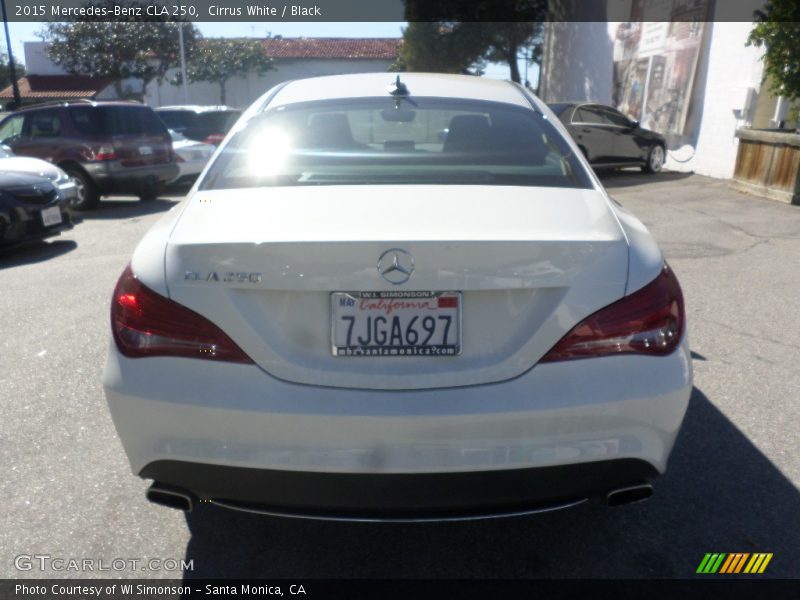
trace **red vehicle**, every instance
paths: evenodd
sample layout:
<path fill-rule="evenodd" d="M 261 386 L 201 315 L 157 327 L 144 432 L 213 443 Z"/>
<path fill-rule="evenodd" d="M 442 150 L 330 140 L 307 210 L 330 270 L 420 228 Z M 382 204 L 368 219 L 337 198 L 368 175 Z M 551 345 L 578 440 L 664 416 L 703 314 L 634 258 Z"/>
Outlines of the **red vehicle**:
<path fill-rule="evenodd" d="M 57 165 L 67 172 L 76 185 L 77 197 L 72 207 L 83 211 L 93 208 L 103 194 L 118 193 L 132 193 L 144 200 L 155 199 L 167 182 L 178 176 L 178 168 L 167 128 L 148 106 L 131 102 L 94 102 L 83 100 L 78 101 L 38 105 L 22 109 L 6 117 L 0 124 L 0 143 L 10 146 L 15 154 L 45 159 Z"/>

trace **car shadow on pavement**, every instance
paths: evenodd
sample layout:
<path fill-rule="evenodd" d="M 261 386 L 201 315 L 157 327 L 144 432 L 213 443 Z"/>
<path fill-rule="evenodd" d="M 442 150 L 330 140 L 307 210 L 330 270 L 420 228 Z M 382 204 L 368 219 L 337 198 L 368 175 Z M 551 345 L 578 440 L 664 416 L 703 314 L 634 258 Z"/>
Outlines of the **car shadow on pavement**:
<path fill-rule="evenodd" d="M 184 572 L 185 578 L 487 578 L 691 578 L 706 552 L 769 552 L 775 554 L 763 577 L 796 577 L 800 570 L 800 539 L 797 535 L 800 500 L 798 489 L 696 387 L 666 475 L 656 482 L 654 498 L 641 504 L 610 508 L 597 501 L 567 510 L 526 517 L 466 522 L 415 524 L 378 524 L 327 522 L 277 518 L 230 511 L 204 504 L 185 516 L 191 535 L 185 558 L 193 561 L 193 570 Z M 791 441 L 786 441 L 787 450 L 794 451 Z"/>
<path fill-rule="evenodd" d="M 148 201 L 141 201 L 137 199 L 125 199 L 101 200 L 94 209 L 77 213 L 84 220 L 103 220 L 124 219 L 167 211 L 177 204 L 183 197 L 174 197 L 167 196 Z"/>
<path fill-rule="evenodd" d="M 641 172 L 637 169 L 623 170 L 598 170 L 596 172 L 603 185 L 607 189 L 611 189 L 647 185 L 657 183 L 667 183 L 682 180 L 692 176 L 691 172 L 682 172 L 664 171 L 654 174 L 648 174 Z"/>
<path fill-rule="evenodd" d="M 55 240 L 53 241 L 42 241 L 30 242 L 5 248 L 0 248 L 0 269 L 13 267 L 42 262 L 62 255 L 75 250 L 78 246 L 76 242 L 72 240 Z"/>

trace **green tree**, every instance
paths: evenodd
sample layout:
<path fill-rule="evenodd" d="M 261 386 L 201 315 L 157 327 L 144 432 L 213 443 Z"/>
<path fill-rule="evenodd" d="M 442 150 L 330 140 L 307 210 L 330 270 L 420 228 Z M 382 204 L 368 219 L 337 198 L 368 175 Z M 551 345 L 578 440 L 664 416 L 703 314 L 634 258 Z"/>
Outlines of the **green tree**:
<path fill-rule="evenodd" d="M 747 44 L 765 48 L 764 60 L 765 76 L 770 82 L 772 93 L 783 96 L 794 104 L 794 119 L 798 118 L 797 102 L 800 98 L 800 4 L 795 0 L 770 0 L 765 6 L 765 11 L 756 11 L 755 16 L 756 24 L 750 34 Z"/>
<path fill-rule="evenodd" d="M 531 62 L 540 63 L 542 50 L 543 34 L 543 22 L 501 22 L 499 23 L 483 23 L 487 48 L 483 55 L 484 60 L 494 62 L 505 62 L 509 67 L 511 80 L 517 83 L 521 82 L 518 59 L 523 51 L 528 50 L 527 56 L 530 56 Z"/>
<path fill-rule="evenodd" d="M 154 80 L 162 80 L 169 69 L 179 63 L 179 46 L 178 23 L 150 21 L 49 23 L 45 28 L 43 36 L 48 45 L 47 53 L 52 60 L 70 73 L 112 78 L 118 95 L 123 97 L 122 80 L 128 78 L 139 78 L 142 82 L 141 95 L 143 96 L 148 83 Z M 196 39 L 199 35 L 193 25 L 184 23 L 183 28 L 185 52 L 190 56 Z"/>
<path fill-rule="evenodd" d="M 480 34 L 480 25 L 471 23 L 433 22 L 410 22 L 403 32 L 403 43 L 396 66 L 397 70 L 466 74 L 475 72 L 473 68 L 479 61 L 485 49 L 482 44 L 476 44 L 476 34 Z"/>
<path fill-rule="evenodd" d="M 220 90 L 220 103 L 224 105 L 226 101 L 226 83 L 230 78 L 244 76 L 251 72 L 255 72 L 261 75 L 275 68 L 272 59 L 266 55 L 263 43 L 259 40 L 249 39 L 205 39 L 198 42 L 192 57 L 188 62 L 186 68 L 187 82 L 205 82 L 216 83 Z M 183 82 L 179 73 L 173 80 L 174 85 Z"/>
<path fill-rule="evenodd" d="M 480 71 L 487 61 L 508 63 L 512 81 L 522 82 L 517 62 L 521 52 L 528 49 L 532 60 L 538 63 L 541 52 L 543 25 L 547 12 L 547 0 L 405 0 L 405 16 L 410 25 L 404 30 L 404 41 L 399 60 L 395 68 L 399 70 L 421 70 L 442 72 L 465 73 Z M 459 20 L 439 21 L 442 15 Z M 515 22 L 497 20 L 514 16 Z"/>
<path fill-rule="evenodd" d="M 8 55 L 4 52 L 0 51 L 0 89 L 4 89 L 11 84 L 11 79 L 8 59 Z M 16 55 L 15 57 L 15 70 L 17 79 L 19 79 L 25 75 L 25 66 L 16 61 Z"/>

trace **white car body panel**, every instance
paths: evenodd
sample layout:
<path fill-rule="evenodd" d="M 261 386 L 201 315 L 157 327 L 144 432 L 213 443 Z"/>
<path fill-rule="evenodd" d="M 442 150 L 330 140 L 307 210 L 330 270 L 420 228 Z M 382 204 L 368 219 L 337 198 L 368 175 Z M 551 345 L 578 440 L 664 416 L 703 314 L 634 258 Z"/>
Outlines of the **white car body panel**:
<path fill-rule="evenodd" d="M 664 263 L 664 257 L 655 240 L 642 222 L 637 219 L 632 213 L 620 205 L 616 204 L 612 207 L 625 234 L 630 249 L 629 256 L 628 280 L 626 288 L 626 295 L 634 292 L 643 287 L 657 276 Z"/>
<path fill-rule="evenodd" d="M 570 330 L 588 316 L 644 287 L 663 272 L 663 256 L 643 223 L 611 200 L 565 129 L 544 104 L 517 85 L 471 77 L 403 73 L 401 77 L 412 94 L 503 102 L 540 111 L 565 138 L 594 189 L 464 185 L 327 185 L 208 191 L 201 188 L 209 164 L 186 198 L 151 229 L 134 252 L 130 267 L 137 278 L 152 290 L 200 314 L 222 330 L 255 364 L 171 357 L 127 358 L 111 343 L 103 382 L 112 416 L 135 474 L 161 462 L 296 472 L 375 475 L 520 470 L 629 459 L 664 472 L 692 391 L 692 365 L 686 333 L 671 355 L 624 354 L 553 362 L 539 361 Z M 455 357 L 333 357 L 331 350 L 331 292 L 396 291 L 461 291 L 462 354 Z M 247 109 L 221 145 L 212 162 L 263 107 L 315 100 L 380 96 L 397 75 L 380 73 L 317 78 L 278 85 Z M 377 267 L 378 257 L 389 248 L 401 248 L 415 257 L 414 273 L 398 287 L 382 279 Z"/>
<path fill-rule="evenodd" d="M 591 190 L 464 186 L 449 186 L 445 197 L 437 186 L 329 186 L 313 188 L 275 188 L 268 190 L 238 190 L 234 197 L 225 192 L 197 192 L 171 234 L 166 257 L 166 275 L 169 297 L 214 321 L 259 365 L 274 376 L 293 382 L 339 387 L 385 389 L 414 389 L 478 384 L 513 378 L 531 367 L 574 323 L 623 295 L 627 273 L 627 244 L 603 194 Z M 395 289 L 376 270 L 377 259 L 387 248 L 403 248 L 414 256 L 417 268 L 403 290 L 450 290 L 463 292 L 463 355 L 435 360 L 425 357 L 373 357 L 367 362 L 331 356 L 329 294 L 333 291 L 382 291 Z M 261 283 L 207 281 L 206 273 L 260 273 Z M 202 279 L 186 281 L 186 272 L 199 273 Z M 486 198 L 492 196 L 491 210 L 487 209 Z"/>
<path fill-rule="evenodd" d="M 635 458 L 646 460 L 663 473 L 688 403 L 692 376 L 688 344 L 667 357 L 620 356 L 539 365 L 517 379 L 490 385 L 404 392 L 320 388 L 283 382 L 250 365 L 216 364 L 177 358 L 128 359 L 112 351 L 106 367 L 104 385 L 114 421 L 135 473 L 156 460 L 180 460 L 265 469 L 352 473 L 380 473 L 464 471 L 550 466 L 592 460 Z"/>
<path fill-rule="evenodd" d="M 377 91 L 386 91 L 397 75 L 390 73 L 372 73 L 329 76 L 325 76 L 293 81 L 288 85 L 281 87 L 269 102 L 270 108 L 319 99 L 335 99 L 354 98 L 375 96 Z M 469 78 L 457 75 L 414 73 L 416 74 L 402 74 L 401 78 L 413 96 L 447 97 L 501 102 L 526 107 L 530 107 L 530 102 L 521 92 L 521 88 L 510 85 L 505 81 L 483 79 L 478 86 Z M 253 106 L 260 106 L 271 93 L 267 92 L 263 97 L 255 102 Z"/>
<path fill-rule="evenodd" d="M 170 235 L 188 202 L 184 201 L 174 206 L 165 214 L 161 216 L 141 240 L 134 251 L 131 261 L 131 266 L 140 281 L 149 288 L 164 296 L 169 295 L 165 277 L 164 260 L 166 245 Z"/>
<path fill-rule="evenodd" d="M 194 141 L 181 136 L 177 140 L 174 132 L 170 132 L 173 138 L 173 150 L 182 160 L 177 162 L 179 169 L 178 176 L 172 181 L 176 181 L 184 177 L 192 175 L 199 175 L 203 170 L 217 149 L 214 145 Z"/>

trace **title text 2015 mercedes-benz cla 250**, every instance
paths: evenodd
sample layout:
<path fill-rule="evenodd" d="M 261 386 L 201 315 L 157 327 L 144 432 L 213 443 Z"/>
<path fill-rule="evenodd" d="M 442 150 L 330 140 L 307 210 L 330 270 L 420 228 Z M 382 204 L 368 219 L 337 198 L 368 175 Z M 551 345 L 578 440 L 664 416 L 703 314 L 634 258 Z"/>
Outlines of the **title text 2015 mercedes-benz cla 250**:
<path fill-rule="evenodd" d="M 664 471 L 689 400 L 692 377 L 681 288 L 650 234 L 637 219 L 610 199 L 558 120 L 541 101 L 518 85 L 466 76 L 382 73 L 323 77 L 289 82 L 269 90 L 244 113 L 186 199 L 161 219 L 141 241 L 115 287 L 111 307 L 112 335 L 104 383 L 113 419 L 135 474 L 154 481 L 147 497 L 158 503 L 188 510 L 199 500 L 271 514 L 350 519 L 444 519 L 519 514 L 567 506 L 598 496 L 615 505 L 647 498 L 650 478 Z"/>

